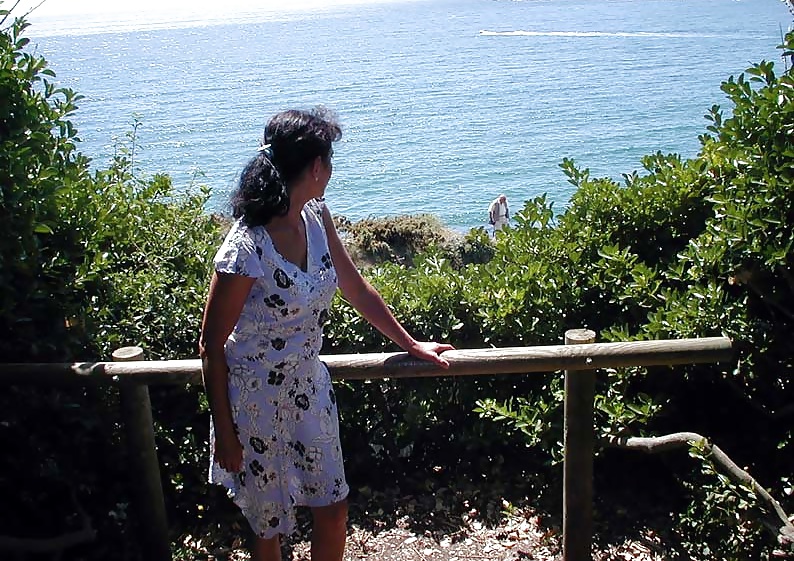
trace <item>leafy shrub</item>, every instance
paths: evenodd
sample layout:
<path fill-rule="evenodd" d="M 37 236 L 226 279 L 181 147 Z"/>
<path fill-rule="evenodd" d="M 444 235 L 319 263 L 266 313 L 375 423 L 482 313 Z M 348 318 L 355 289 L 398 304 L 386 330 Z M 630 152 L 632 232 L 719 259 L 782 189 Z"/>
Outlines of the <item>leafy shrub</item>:
<path fill-rule="evenodd" d="M 126 174 L 127 161 L 116 161 L 108 171 L 98 173 L 91 193 L 81 193 L 72 201 L 81 214 L 75 219 L 92 216 L 94 228 L 86 231 L 83 241 L 87 255 L 78 268 L 74 284 L 86 304 L 77 320 L 85 329 L 95 355 L 106 358 L 116 348 L 127 345 L 143 346 L 148 359 L 192 358 L 197 356 L 197 337 L 212 257 L 220 240 L 221 225 L 203 211 L 209 192 L 204 190 L 197 194 L 174 196 L 170 177 L 159 175 L 145 182 Z"/>
<path fill-rule="evenodd" d="M 734 483 L 724 475 L 715 470 L 714 465 L 699 446 L 694 446 L 690 455 L 702 463 L 700 473 L 694 473 L 683 484 L 692 498 L 685 511 L 677 515 L 676 534 L 693 559 L 717 559 L 735 561 L 746 559 L 768 559 L 772 549 L 761 522 L 759 503 L 752 489 Z"/>
<path fill-rule="evenodd" d="M 56 88 L 50 80 L 54 75 L 43 58 L 25 52 L 29 40 L 23 36 L 27 23 L 17 20 L 0 34 L 0 264 L 0 334 L 0 352 L 8 360 L 56 360 L 67 355 L 69 336 L 66 330 L 66 322 L 77 303 L 65 279 L 73 276 L 76 263 L 72 254 L 81 250 L 73 233 L 60 227 L 63 216 L 60 202 L 64 193 L 72 189 L 89 189 L 90 185 L 85 158 L 76 153 L 77 132 L 67 118 L 74 112 L 80 97 L 67 88 Z M 0 10 L 0 18 L 5 19 L 9 11 Z"/>
<path fill-rule="evenodd" d="M 19 18 L 0 33 L 0 229 L 0 323 L 3 335 L 0 346 L 4 361 L 27 362 L 107 359 L 115 347 L 136 344 L 145 348 L 148 358 L 195 358 L 200 316 L 207 284 L 210 259 L 219 242 L 220 226 L 203 211 L 208 192 L 175 196 L 168 176 L 136 177 L 132 159 L 133 146 L 121 146 L 108 169 L 91 175 L 88 160 L 77 151 L 78 132 L 69 119 L 81 97 L 50 82 L 55 76 L 43 58 L 26 53 L 25 22 Z M 135 558 L 127 506 L 131 502 L 127 455 L 119 430 L 118 396 L 112 388 L 55 388 L 19 386 L 0 393 L 0 440 L 5 448 L 0 460 L 0 489 L 16 491 L 0 504 L 0 521 L 9 534 L 22 537 L 43 537 L 32 533 L 47 527 L 47 537 L 69 530 L 78 504 L 87 510 L 102 540 L 91 548 L 93 558 Z M 205 457 L 207 415 L 198 416 L 200 391 L 152 390 L 156 418 L 163 423 L 158 432 L 158 445 L 167 464 L 166 490 L 172 498 L 178 488 L 185 488 L 184 498 L 197 505 L 196 494 L 204 490 L 203 475 L 185 466 L 198 453 Z M 47 488 L 75 499 L 42 508 L 41 500 Z M 18 474 L 25 474 L 27 485 L 20 485 Z"/>
<path fill-rule="evenodd" d="M 490 261 L 493 257 L 495 252 L 493 244 L 489 235 L 482 226 L 472 229 L 462 237 L 454 236 L 448 239 L 439 246 L 439 250 L 442 255 L 447 257 L 454 268 L 460 269 L 469 264 L 484 264 Z"/>
<path fill-rule="evenodd" d="M 336 222 L 344 236 L 346 245 L 355 261 L 363 265 L 388 261 L 402 263 L 410 263 L 414 255 L 444 241 L 449 234 L 439 220 L 431 215 L 412 215 L 381 218 L 370 218 L 355 222 L 351 222 L 343 218 Z"/>

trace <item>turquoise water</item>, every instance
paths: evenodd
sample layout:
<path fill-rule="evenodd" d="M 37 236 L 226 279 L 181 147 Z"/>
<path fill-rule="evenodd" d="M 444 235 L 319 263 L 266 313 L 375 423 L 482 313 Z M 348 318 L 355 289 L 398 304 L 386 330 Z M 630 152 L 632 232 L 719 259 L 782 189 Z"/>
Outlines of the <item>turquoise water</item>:
<path fill-rule="evenodd" d="M 617 178 L 640 167 L 640 156 L 659 151 L 695 156 L 707 123 L 702 116 L 712 104 L 727 105 L 719 82 L 766 58 L 783 67 L 776 46 L 793 18 L 780 0 L 413 0 L 277 13 L 262 10 L 210 19 L 172 17 L 160 21 L 34 20 L 29 34 L 57 74 L 58 82 L 86 96 L 73 120 L 83 141 L 80 149 L 102 167 L 113 155 L 116 141 L 131 131 L 134 117 L 140 119 L 136 160 L 141 174 L 170 173 L 178 191 L 200 183 L 212 187 L 210 210 L 223 210 L 243 164 L 254 155 L 267 117 L 280 109 L 324 104 L 338 111 L 345 127 L 343 139 L 336 148 L 335 167 L 327 198 L 333 211 L 355 220 L 367 217 L 423 212 L 436 214 L 451 227 L 466 228 L 485 224 L 488 203 L 499 193 L 506 193 L 514 210 L 524 201 L 546 192 L 561 211 L 572 192 L 558 165 L 567 156 L 596 175 Z"/>

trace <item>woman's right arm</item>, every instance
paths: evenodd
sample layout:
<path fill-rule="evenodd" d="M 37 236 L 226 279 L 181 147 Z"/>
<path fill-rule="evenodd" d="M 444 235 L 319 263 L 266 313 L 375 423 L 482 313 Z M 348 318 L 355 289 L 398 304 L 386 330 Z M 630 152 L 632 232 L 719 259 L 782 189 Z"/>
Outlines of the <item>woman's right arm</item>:
<path fill-rule="evenodd" d="M 204 313 L 199 343 L 199 350 L 202 363 L 202 375 L 215 428 L 216 446 L 216 460 L 223 469 L 230 472 L 239 472 L 242 466 L 242 448 L 235 430 L 228 393 L 228 366 L 225 358 L 224 345 L 238 320 L 255 279 L 240 275 L 214 272 Z"/>

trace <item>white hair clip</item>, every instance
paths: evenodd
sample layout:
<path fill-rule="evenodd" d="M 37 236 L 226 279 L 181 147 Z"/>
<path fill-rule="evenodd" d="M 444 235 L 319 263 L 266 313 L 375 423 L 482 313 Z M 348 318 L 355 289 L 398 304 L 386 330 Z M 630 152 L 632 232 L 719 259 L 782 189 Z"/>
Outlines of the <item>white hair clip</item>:
<path fill-rule="evenodd" d="M 272 151 L 271 144 L 267 143 L 269 144 L 262 144 L 259 146 L 258 151 L 264 153 L 267 158 L 271 160 L 273 155 Z"/>

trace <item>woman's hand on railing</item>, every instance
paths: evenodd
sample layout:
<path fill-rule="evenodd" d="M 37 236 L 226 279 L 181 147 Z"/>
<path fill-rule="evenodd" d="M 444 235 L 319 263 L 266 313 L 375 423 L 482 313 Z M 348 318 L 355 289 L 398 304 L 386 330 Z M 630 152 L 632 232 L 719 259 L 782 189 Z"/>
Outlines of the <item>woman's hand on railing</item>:
<path fill-rule="evenodd" d="M 430 341 L 428 342 L 417 341 L 410 348 L 406 349 L 408 353 L 417 358 L 431 362 L 445 369 L 449 367 L 449 362 L 440 355 L 447 350 L 454 350 L 453 346 L 449 344 L 439 343 Z"/>

